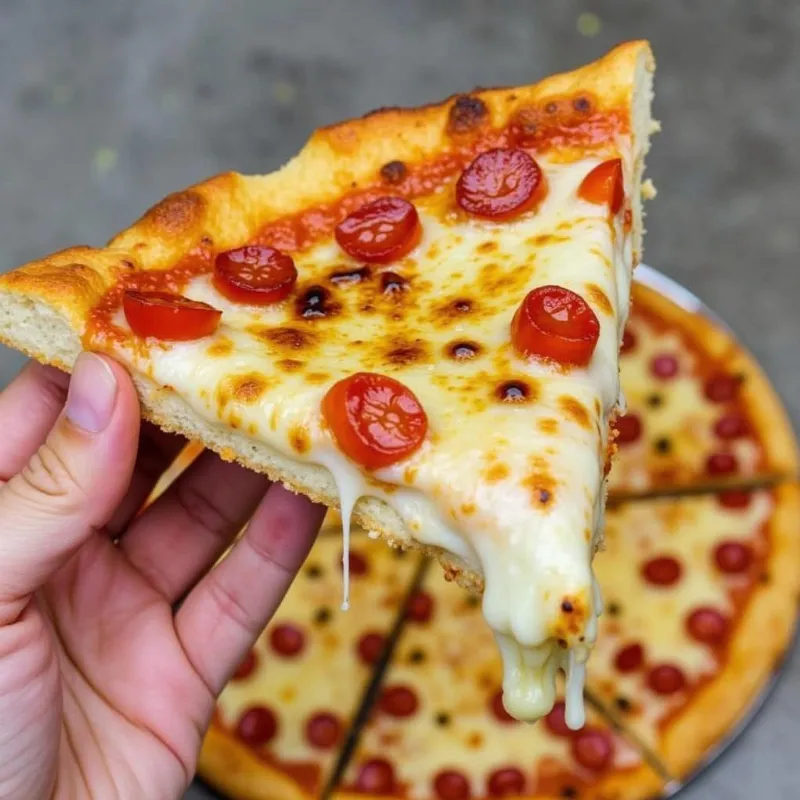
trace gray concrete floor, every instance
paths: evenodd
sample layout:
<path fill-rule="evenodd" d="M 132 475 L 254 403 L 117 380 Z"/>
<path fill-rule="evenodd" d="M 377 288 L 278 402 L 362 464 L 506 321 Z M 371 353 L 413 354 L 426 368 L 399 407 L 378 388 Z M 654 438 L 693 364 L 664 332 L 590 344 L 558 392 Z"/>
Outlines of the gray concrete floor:
<path fill-rule="evenodd" d="M 655 142 L 650 171 L 661 191 L 649 210 L 646 260 L 694 290 L 727 320 L 761 360 L 798 420 L 800 413 L 800 218 L 800 4 L 785 0 L 538 0 L 218 0 L 0 0 L 0 271 L 72 243 L 100 244 L 168 192 L 221 170 L 269 171 L 296 151 L 312 128 L 383 105 L 424 103 L 476 85 L 515 84 L 592 59 L 623 38 L 649 37 L 658 56 L 657 109 L 665 130 Z M 800 788 L 800 661 L 794 657 L 777 694 L 734 751 L 685 794 L 685 800 L 796 797 Z M 18 367 L 21 359 L 0 349 L 0 387 Z"/>

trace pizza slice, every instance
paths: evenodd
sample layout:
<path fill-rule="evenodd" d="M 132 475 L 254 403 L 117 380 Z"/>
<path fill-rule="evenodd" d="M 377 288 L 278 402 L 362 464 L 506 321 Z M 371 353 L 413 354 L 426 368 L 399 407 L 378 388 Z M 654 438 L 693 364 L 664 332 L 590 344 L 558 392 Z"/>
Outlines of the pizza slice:
<path fill-rule="evenodd" d="M 310 800 L 321 796 L 359 708 L 376 664 L 381 658 L 421 563 L 419 555 L 391 550 L 370 540 L 365 534 L 355 536 L 349 562 L 352 576 L 353 610 L 345 615 L 339 608 L 341 573 L 341 536 L 324 532 L 317 540 L 305 564 L 265 632 L 218 699 L 216 714 L 202 746 L 198 770 L 201 777 L 214 787 L 240 800 L 278 797 L 282 800 Z"/>
<path fill-rule="evenodd" d="M 621 352 L 621 379 L 628 412 L 615 420 L 617 453 L 609 478 L 609 492 L 617 497 L 646 493 L 715 487 L 798 476 L 798 457 L 792 427 L 782 404 L 759 366 L 727 330 L 704 315 L 667 299 L 655 289 L 637 282 L 633 288 L 633 303 Z"/>
<path fill-rule="evenodd" d="M 589 710 L 587 726 L 575 733 L 566 724 L 564 703 L 559 701 L 547 717 L 535 725 L 519 723 L 506 713 L 501 697 L 502 667 L 489 629 L 479 612 L 480 599 L 443 580 L 438 572 L 428 571 L 421 590 L 414 595 L 408 607 L 407 619 L 368 723 L 360 734 L 354 755 L 332 800 L 365 800 L 369 798 L 414 798 L 418 800 L 476 800 L 493 797 L 572 799 L 596 797 L 630 800 L 655 797 L 665 782 L 642 760 L 635 748 Z"/>
<path fill-rule="evenodd" d="M 800 581 L 800 487 L 786 483 L 778 488 L 751 491 L 733 490 L 698 497 L 631 502 L 608 512 L 605 551 L 596 558 L 597 573 L 607 601 L 597 645 L 588 670 L 588 689 L 666 765 L 675 778 L 686 779 L 712 752 L 715 745 L 743 719 L 761 690 L 768 683 L 784 657 L 795 627 Z"/>
<path fill-rule="evenodd" d="M 515 717 L 534 720 L 553 707 L 557 668 L 569 672 L 569 723 L 580 727 L 582 669 L 597 624 L 590 559 L 601 537 L 609 421 L 619 398 L 618 352 L 628 311 L 631 274 L 642 253 L 643 162 L 651 135 L 652 54 L 646 41 L 623 44 L 593 64 L 526 87 L 477 91 L 420 109 L 388 109 L 316 132 L 297 157 L 266 177 L 226 174 L 168 197 L 101 249 L 78 247 L 61 252 L 0 277 L 0 339 L 42 360 L 69 370 L 81 348 L 107 352 L 127 366 L 135 378 L 146 418 L 342 511 L 346 539 L 351 517 L 392 544 L 414 545 L 441 557 L 450 575 L 484 593 L 483 608 L 505 658 L 505 703 Z"/>

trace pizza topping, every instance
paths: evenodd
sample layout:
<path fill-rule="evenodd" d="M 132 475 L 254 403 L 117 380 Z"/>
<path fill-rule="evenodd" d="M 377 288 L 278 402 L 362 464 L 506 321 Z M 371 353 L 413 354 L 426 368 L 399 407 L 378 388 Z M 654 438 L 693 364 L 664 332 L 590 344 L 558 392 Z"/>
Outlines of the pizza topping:
<path fill-rule="evenodd" d="M 739 574 L 748 571 L 754 560 L 754 556 L 752 548 L 747 544 L 735 541 L 727 541 L 719 544 L 715 550 L 714 555 L 714 559 L 721 572 L 728 574 Z"/>
<path fill-rule="evenodd" d="M 498 148 L 482 153 L 464 170 L 456 185 L 456 201 L 461 208 L 473 215 L 498 221 L 511 219 L 533 208 L 543 195 L 545 184 L 543 173 L 534 159 L 523 150 Z"/>
<path fill-rule="evenodd" d="M 406 165 L 401 160 L 393 160 L 383 165 L 380 170 L 381 177 L 386 183 L 393 184 L 397 184 L 403 181 L 408 172 Z"/>
<path fill-rule="evenodd" d="M 611 214 L 616 215 L 622 207 L 624 200 L 624 192 L 622 166 L 621 159 L 617 158 L 602 163 L 595 167 L 583 180 L 577 194 L 583 199 L 591 203 L 600 205 L 608 204 Z"/>
<path fill-rule="evenodd" d="M 274 738 L 278 729 L 277 719 L 272 711 L 263 706 L 252 706 L 241 715 L 236 727 L 236 734 L 243 742 L 252 747 L 259 747 L 264 745 Z"/>
<path fill-rule="evenodd" d="M 356 782 L 356 788 L 360 791 L 371 794 L 391 793 L 395 785 L 394 771 L 390 763 L 383 759 L 376 758 L 365 762 L 361 767 Z"/>
<path fill-rule="evenodd" d="M 410 716 L 414 714 L 418 707 L 418 700 L 415 693 L 410 687 L 403 685 L 397 685 L 395 686 L 387 687 L 383 690 L 380 701 L 380 707 L 383 712 L 391 716 L 400 718 Z"/>
<path fill-rule="evenodd" d="M 635 335 L 628 327 L 624 331 L 620 350 L 620 354 L 625 354 L 631 351 L 636 345 L 637 340 Z"/>
<path fill-rule="evenodd" d="M 677 358 L 673 355 L 669 354 L 663 354 L 653 358 L 650 364 L 651 371 L 657 378 L 668 379 L 673 377 L 677 374 L 679 366 Z"/>
<path fill-rule="evenodd" d="M 338 313 L 340 306 L 332 301 L 331 294 L 324 286 L 314 285 L 304 291 L 297 299 L 296 308 L 298 315 L 304 319 L 312 319 L 328 317 Z"/>
<path fill-rule="evenodd" d="M 617 417 L 614 424 L 617 434 L 614 441 L 618 444 L 627 444 L 632 443 L 640 438 L 642 431 L 642 425 L 640 417 L 634 413 L 629 413 L 622 416 Z"/>
<path fill-rule="evenodd" d="M 459 341 L 451 344 L 448 348 L 449 355 L 456 360 L 461 361 L 469 360 L 477 356 L 480 350 L 480 346 L 476 343 L 467 341 Z"/>
<path fill-rule="evenodd" d="M 167 292 L 143 292 L 128 290 L 123 295 L 123 311 L 128 324 L 135 335 L 143 338 L 152 337 L 163 340 L 188 341 L 199 339 L 212 334 L 218 327 L 222 312 L 205 303 L 191 300 L 183 296 Z"/>
<path fill-rule="evenodd" d="M 270 643 L 273 650 L 280 655 L 287 657 L 291 657 L 300 653 L 304 646 L 305 642 L 305 638 L 303 632 L 295 626 L 288 624 L 280 624 L 273 628 L 270 634 Z"/>
<path fill-rule="evenodd" d="M 723 507 L 733 509 L 742 509 L 748 507 L 752 499 L 751 493 L 746 490 L 733 489 L 720 492 L 717 496 L 717 500 Z"/>
<path fill-rule="evenodd" d="M 418 623 L 425 623 L 430 620 L 433 612 L 433 599 L 426 591 L 417 591 L 412 598 L 408 606 L 407 615 L 408 619 Z"/>
<path fill-rule="evenodd" d="M 738 393 L 741 381 L 737 376 L 722 374 L 717 374 L 708 379 L 705 385 L 705 396 L 713 402 L 720 403 L 727 403 L 734 399 Z"/>
<path fill-rule="evenodd" d="M 728 622 L 725 616 L 715 609 L 707 607 L 697 609 L 688 616 L 686 623 L 687 631 L 693 638 L 700 642 L 711 645 L 719 645 L 725 640 L 728 630 Z"/>
<path fill-rule="evenodd" d="M 382 634 L 375 632 L 371 632 L 363 635 L 358 642 L 357 649 L 362 662 L 370 666 L 375 665 L 382 655 L 385 644 L 385 639 Z"/>
<path fill-rule="evenodd" d="M 253 672 L 257 665 L 257 657 L 255 652 L 252 648 L 239 665 L 232 677 L 233 681 L 242 680 L 250 676 Z"/>
<path fill-rule="evenodd" d="M 369 569 L 367 559 L 360 553 L 353 550 L 349 550 L 348 557 L 350 576 L 362 576 L 366 575 Z M 339 559 L 340 568 L 343 564 L 343 552 Z"/>
<path fill-rule="evenodd" d="M 717 452 L 708 456 L 706 463 L 706 471 L 712 475 L 726 475 L 734 473 L 738 471 L 738 462 L 734 454 L 726 452 Z"/>
<path fill-rule="evenodd" d="M 566 705 L 562 700 L 555 703 L 551 711 L 545 718 L 545 723 L 547 728 L 553 735 L 566 738 L 572 736 L 573 732 L 567 724 L 566 717 Z"/>
<path fill-rule="evenodd" d="M 507 403 L 520 403 L 526 401 L 529 397 L 531 392 L 529 387 L 525 382 L 517 380 L 503 381 L 496 389 L 495 393 L 498 399 Z"/>
<path fill-rule="evenodd" d="M 368 266 L 361 267 L 345 270 L 337 270 L 330 274 L 330 281 L 335 285 L 341 285 L 343 286 L 357 284 L 371 277 L 371 271 Z"/>
<path fill-rule="evenodd" d="M 328 712 L 319 712 L 310 717 L 307 722 L 305 731 L 307 740 L 311 745 L 320 749 L 329 749 L 335 746 L 341 740 L 342 734 L 342 725 L 340 720 L 334 715 Z"/>
<path fill-rule="evenodd" d="M 747 435 L 749 431 L 749 427 L 746 419 L 739 415 L 735 414 L 730 414 L 720 418 L 714 425 L 714 431 L 717 436 L 722 439 L 729 440 L 740 438 Z"/>
<path fill-rule="evenodd" d="M 645 563 L 642 569 L 642 576 L 650 583 L 659 586 L 669 586 L 677 583 L 682 574 L 682 569 L 681 565 L 675 558 L 668 556 L 661 556 L 652 559 Z"/>
<path fill-rule="evenodd" d="M 420 448 L 427 432 L 427 416 L 415 395 L 404 385 L 387 376 L 371 373 L 357 373 L 334 384 L 322 400 L 322 413 L 339 447 L 347 457 L 368 469 L 377 469 L 391 465 L 408 457 Z"/>
<path fill-rule="evenodd" d="M 503 693 L 500 689 L 492 698 L 490 702 L 490 706 L 492 713 L 497 720 L 502 723 L 516 723 L 515 718 L 510 715 L 505 708 L 503 701 Z"/>
<path fill-rule="evenodd" d="M 682 671 L 676 666 L 669 664 L 663 664 L 653 668 L 650 672 L 647 679 L 649 687 L 654 693 L 665 696 L 676 693 L 684 689 L 686 685 L 686 679 Z"/>
<path fill-rule="evenodd" d="M 350 214 L 335 227 L 335 238 L 341 248 L 353 258 L 370 263 L 378 263 L 382 264 L 397 260 L 408 254 L 417 244 L 421 236 L 421 225 L 416 208 L 408 201 L 400 197 L 386 196 L 368 203 Z"/>
<path fill-rule="evenodd" d="M 435 776 L 433 784 L 436 797 L 442 800 L 469 800 L 471 793 L 469 782 L 465 776 L 459 772 L 452 770 L 443 770 Z"/>
<path fill-rule="evenodd" d="M 488 109 L 486 105 L 480 98 L 469 95 L 462 95 L 457 97 L 449 112 L 448 130 L 450 133 L 461 134 L 469 132 L 482 124 L 488 114 Z"/>
<path fill-rule="evenodd" d="M 394 295 L 408 289 L 409 282 L 408 279 L 392 271 L 388 271 L 381 274 L 381 290 L 383 294 Z"/>
<path fill-rule="evenodd" d="M 297 271 L 292 258 L 279 250 L 265 245 L 251 245 L 220 253 L 215 260 L 213 276 L 214 287 L 224 296 L 235 302 L 257 305 L 266 305 L 278 302 L 286 298 L 291 292 L 297 280 Z"/>
<path fill-rule="evenodd" d="M 608 732 L 598 728 L 586 727 L 573 736 L 571 746 L 573 756 L 578 763 L 587 769 L 597 772 L 601 771 L 608 767 L 613 759 L 614 751 L 613 740 Z"/>
<path fill-rule="evenodd" d="M 630 673 L 638 670 L 644 665 L 644 649 L 642 645 L 638 643 L 634 643 L 622 648 L 617 654 L 614 662 L 617 670 L 622 673 Z"/>
<path fill-rule="evenodd" d="M 518 769 L 514 767 L 507 767 L 498 769 L 491 773 L 487 782 L 487 791 L 490 797 L 504 797 L 521 795 L 524 791 L 526 782 L 524 774 Z"/>
<path fill-rule="evenodd" d="M 539 357 L 553 360 L 563 365 L 586 366 L 590 361 L 599 337 L 600 325 L 595 313 L 581 297 L 568 289 L 551 285 L 536 288 L 527 295 L 513 317 L 511 325 L 512 342 L 518 353 L 525 357 Z"/>

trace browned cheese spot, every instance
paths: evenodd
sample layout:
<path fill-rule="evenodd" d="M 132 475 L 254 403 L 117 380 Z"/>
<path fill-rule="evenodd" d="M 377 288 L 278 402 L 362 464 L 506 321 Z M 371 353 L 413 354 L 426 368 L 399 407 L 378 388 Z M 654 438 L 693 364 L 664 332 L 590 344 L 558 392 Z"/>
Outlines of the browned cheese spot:
<path fill-rule="evenodd" d="M 392 271 L 386 271 L 381 274 L 381 290 L 384 295 L 396 295 L 408 290 L 408 279 Z"/>
<path fill-rule="evenodd" d="M 488 254 L 493 252 L 498 249 L 498 245 L 496 241 L 490 240 L 481 243 L 476 249 L 478 253 L 484 254 Z"/>
<path fill-rule="evenodd" d="M 202 220 L 205 214 L 206 201 L 197 191 L 187 190 L 169 195 L 154 206 L 144 215 L 144 220 L 161 231 L 174 235 L 186 233 L 198 225 Z"/>
<path fill-rule="evenodd" d="M 510 471 L 507 465 L 499 462 L 494 462 L 483 473 L 486 481 L 491 484 L 497 483 L 509 477 Z"/>
<path fill-rule="evenodd" d="M 290 444 L 295 451 L 300 454 L 303 454 L 309 451 L 311 444 L 309 435 L 305 428 L 299 425 L 293 425 L 290 429 L 288 434 Z"/>
<path fill-rule="evenodd" d="M 486 105 L 480 98 L 469 95 L 458 96 L 450 109 L 447 129 L 450 134 L 463 134 L 474 130 L 481 126 L 488 117 L 488 109 Z"/>
<path fill-rule="evenodd" d="M 542 418 L 537 421 L 537 428 L 543 433 L 550 435 L 554 435 L 558 433 L 558 420 L 554 418 Z"/>
<path fill-rule="evenodd" d="M 532 396 L 535 392 L 526 381 L 518 380 L 509 380 L 500 383 L 495 390 L 495 397 L 502 402 L 516 404 L 525 403 L 532 399 Z"/>
<path fill-rule="evenodd" d="M 283 371 L 290 373 L 297 372 L 305 366 L 305 362 L 295 359 L 281 359 L 276 362 L 276 366 Z"/>
<path fill-rule="evenodd" d="M 331 377 L 330 374 L 322 372 L 311 372 L 307 374 L 306 373 L 305 378 L 306 382 L 312 385 L 321 385 L 329 381 Z"/>
<path fill-rule="evenodd" d="M 491 262 L 482 266 L 476 282 L 484 296 L 491 297 L 495 295 L 505 294 L 507 296 L 511 294 L 521 294 L 526 286 L 535 267 L 532 259 L 529 263 L 516 265 L 512 267 L 503 266 L 495 262 Z"/>
<path fill-rule="evenodd" d="M 551 233 L 542 233 L 529 238 L 526 243 L 535 247 L 544 247 L 569 241 L 569 237 L 559 235 Z"/>
<path fill-rule="evenodd" d="M 413 485 L 417 474 L 417 468 L 409 466 L 404 469 L 403 478 L 404 482 L 408 485 Z"/>
<path fill-rule="evenodd" d="M 478 309 L 476 301 L 464 296 L 454 298 L 434 306 L 431 310 L 431 320 L 434 325 L 441 327 L 447 327 L 460 321 L 471 315 L 475 314 Z"/>
<path fill-rule="evenodd" d="M 308 349 L 315 343 L 317 338 L 314 333 L 290 327 L 272 328 L 258 326 L 250 329 L 250 331 L 263 341 L 276 346 L 281 349 L 297 351 Z"/>
<path fill-rule="evenodd" d="M 363 267 L 333 271 L 329 276 L 330 281 L 336 285 L 345 285 L 358 284 L 371 278 L 371 271 L 369 267 L 363 265 Z"/>
<path fill-rule="evenodd" d="M 450 357 L 458 361 L 465 361 L 473 359 L 479 355 L 481 348 L 478 343 L 470 341 L 455 341 L 445 346 L 445 353 Z"/>
<path fill-rule="evenodd" d="M 588 610 L 582 597 L 570 596 L 562 598 L 561 604 L 561 613 L 551 633 L 554 637 L 565 639 L 578 635 L 583 630 Z"/>
<path fill-rule="evenodd" d="M 430 355 L 424 341 L 420 339 L 410 341 L 406 341 L 394 337 L 390 337 L 388 346 L 384 353 L 385 360 L 396 366 L 406 366 L 417 363 L 424 363 L 430 361 Z"/>
<path fill-rule="evenodd" d="M 268 385 L 264 377 L 256 373 L 249 373 L 249 374 L 238 376 L 231 378 L 232 386 L 232 395 L 234 399 L 245 404 L 251 404 L 257 401 L 263 394 L 266 390 Z"/>
<path fill-rule="evenodd" d="M 593 283 L 589 283 L 586 287 L 589 298 L 595 305 L 599 311 L 607 316 L 613 316 L 613 307 L 610 300 L 601 287 Z"/>
<path fill-rule="evenodd" d="M 471 502 L 466 502 L 461 505 L 461 513 L 466 516 L 474 514 L 477 509 L 475 503 Z"/>
<path fill-rule="evenodd" d="M 303 319 L 317 319 L 335 316 L 341 311 L 341 304 L 337 303 L 328 289 L 320 285 L 312 285 L 299 292 L 296 302 L 296 314 Z"/>
<path fill-rule="evenodd" d="M 206 352 L 207 356 L 214 358 L 219 357 L 227 357 L 233 353 L 233 345 L 232 341 L 226 338 L 220 338 L 212 343 L 207 349 Z"/>
<path fill-rule="evenodd" d="M 405 164 L 399 160 L 393 160 L 383 165 L 380 170 L 380 175 L 383 181 L 389 184 L 396 184 L 401 182 L 407 175 L 407 169 Z"/>
<path fill-rule="evenodd" d="M 568 395 L 562 395 L 558 400 L 559 406 L 565 416 L 573 421 L 581 427 L 587 429 L 591 429 L 591 420 L 590 413 L 586 407 L 577 399 Z"/>
<path fill-rule="evenodd" d="M 523 478 L 522 485 L 530 492 L 533 506 L 544 510 L 549 509 L 553 503 L 556 487 L 556 481 L 550 472 L 547 462 L 539 456 L 534 456 L 531 460 L 530 472 Z"/>

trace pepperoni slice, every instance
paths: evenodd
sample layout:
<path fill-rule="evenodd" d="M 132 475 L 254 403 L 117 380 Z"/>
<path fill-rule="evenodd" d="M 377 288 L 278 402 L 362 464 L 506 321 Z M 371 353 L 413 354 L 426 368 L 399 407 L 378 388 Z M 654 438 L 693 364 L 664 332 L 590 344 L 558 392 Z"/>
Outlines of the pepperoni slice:
<path fill-rule="evenodd" d="M 614 424 L 617 434 L 614 441 L 618 444 L 629 444 L 635 442 L 640 438 L 642 431 L 642 424 L 639 415 L 633 413 L 629 413 L 622 416 L 617 417 Z"/>
<path fill-rule="evenodd" d="M 287 657 L 291 657 L 295 656 L 301 652 L 305 643 L 305 637 L 302 631 L 295 626 L 288 624 L 281 624 L 274 627 L 270 634 L 270 643 L 274 651 L 280 655 Z"/>
<path fill-rule="evenodd" d="M 657 377 L 663 379 L 669 379 L 673 377 L 677 374 L 679 366 L 677 358 L 673 355 L 669 354 L 663 354 L 655 357 L 651 360 L 650 367 L 652 373 Z"/>
<path fill-rule="evenodd" d="M 504 767 L 496 770 L 490 774 L 487 783 L 487 791 L 490 797 L 496 797 L 519 796 L 524 792 L 526 781 L 524 774 L 518 769 L 514 767 Z"/>
<path fill-rule="evenodd" d="M 587 769 L 597 772 L 602 771 L 610 765 L 614 755 L 614 744 L 609 732 L 598 728 L 586 727 L 574 735 L 571 742 L 571 748 L 573 756 L 577 762 Z"/>
<path fill-rule="evenodd" d="M 620 354 L 626 354 L 633 350 L 637 342 L 636 336 L 630 329 L 626 328 L 624 331 L 620 350 Z"/>
<path fill-rule="evenodd" d="M 333 714 L 328 712 L 318 712 L 310 717 L 306 724 L 305 732 L 308 742 L 313 746 L 320 749 L 329 749 L 335 746 L 341 739 L 343 730 L 341 721 Z"/>
<path fill-rule="evenodd" d="M 360 791 L 370 794 L 388 794 L 394 789 L 395 783 L 394 770 L 390 763 L 383 759 L 376 758 L 365 762 L 361 767 L 356 782 L 356 788 Z"/>
<path fill-rule="evenodd" d="M 358 642 L 357 649 L 362 662 L 370 666 L 376 664 L 382 655 L 385 644 L 385 638 L 381 633 L 371 632 L 362 636 Z"/>
<path fill-rule="evenodd" d="M 714 559 L 720 571 L 726 574 L 740 574 L 749 570 L 754 560 L 754 554 L 752 548 L 747 544 L 735 541 L 727 541 L 719 544 L 715 550 L 714 555 Z"/>
<path fill-rule="evenodd" d="M 414 714 L 418 707 L 418 700 L 416 695 L 410 687 L 403 685 L 398 685 L 385 688 L 381 696 L 380 703 L 380 707 L 383 712 L 393 717 L 402 718 L 410 716 Z"/>
<path fill-rule="evenodd" d="M 271 710 L 263 706 L 252 706 L 241 715 L 236 727 L 236 734 L 243 742 L 252 747 L 259 747 L 264 745 L 274 738 L 278 729 L 277 719 Z"/>
<path fill-rule="evenodd" d="M 706 471 L 711 475 L 729 475 L 738 472 L 738 461 L 734 454 L 726 452 L 716 452 L 708 456 L 706 463 Z"/>
<path fill-rule="evenodd" d="M 421 225 L 417 211 L 413 204 L 400 197 L 386 196 L 375 200 L 366 204 L 346 217 L 335 229 L 335 238 L 342 249 L 352 257 L 361 261 L 384 264 L 401 258 L 409 253 L 419 242 L 421 235 Z"/>
<path fill-rule="evenodd" d="M 705 396 L 713 402 L 720 403 L 727 403 L 734 399 L 738 394 L 741 381 L 735 376 L 724 374 L 718 374 L 711 377 L 706 381 L 704 389 Z"/>
<path fill-rule="evenodd" d="M 492 713 L 497 720 L 502 723 L 515 723 L 518 721 L 508 713 L 503 703 L 503 694 L 502 690 L 499 690 L 492 698 L 490 702 L 490 706 Z"/>
<path fill-rule="evenodd" d="M 578 195 L 588 202 L 599 205 L 608 204 L 612 215 L 616 215 L 622 207 L 624 200 L 624 190 L 622 164 L 621 159 L 618 158 L 601 163 L 589 172 L 583 180 L 578 190 Z"/>
<path fill-rule="evenodd" d="M 257 305 L 267 305 L 276 303 L 286 298 L 291 292 L 297 280 L 298 273 L 291 257 L 277 249 L 262 245 L 251 245 L 219 253 L 215 260 L 213 276 L 213 282 L 216 289 L 227 298 L 235 302 Z"/>
<path fill-rule="evenodd" d="M 543 198 L 546 186 L 542 171 L 534 159 L 523 150 L 498 148 L 482 153 L 464 170 L 456 185 L 456 201 L 461 208 L 472 215 L 498 221 L 511 219 L 531 209 Z"/>
<path fill-rule="evenodd" d="M 684 689 L 686 685 L 686 679 L 683 672 L 676 666 L 669 664 L 663 664 L 653 668 L 648 675 L 647 681 L 650 688 L 654 693 L 665 696 L 676 693 Z"/>
<path fill-rule="evenodd" d="M 340 448 L 347 457 L 369 469 L 386 467 L 410 456 L 423 444 L 428 428 L 427 416 L 416 396 L 401 383 L 387 376 L 371 373 L 357 373 L 334 384 L 324 397 L 322 403 L 322 414 Z"/>
<path fill-rule="evenodd" d="M 254 650 L 251 649 L 245 657 L 240 663 L 236 671 L 232 677 L 232 680 L 236 681 L 245 679 L 251 675 L 257 666 L 257 656 Z"/>
<path fill-rule="evenodd" d="M 183 296 L 167 292 L 142 292 L 130 290 L 124 292 L 122 302 L 124 315 L 131 329 L 135 335 L 143 338 L 152 337 L 163 340 L 182 341 L 195 340 L 212 334 L 218 327 L 222 312 L 205 303 L 191 300 Z"/>
<path fill-rule="evenodd" d="M 433 612 L 433 600 L 427 592 L 419 591 L 414 594 L 410 602 L 407 613 L 408 619 L 418 623 L 425 623 L 430 620 Z"/>
<path fill-rule="evenodd" d="M 749 431 L 749 427 L 746 419 L 739 415 L 735 414 L 730 414 L 720 418 L 714 425 L 714 433 L 720 438 L 726 440 L 731 440 L 743 437 L 747 435 Z"/>
<path fill-rule="evenodd" d="M 622 673 L 630 673 L 638 670 L 644 665 L 644 650 L 642 645 L 638 643 L 633 643 L 619 650 L 615 658 L 615 666 L 618 671 Z"/>
<path fill-rule="evenodd" d="M 567 738 L 573 736 L 573 731 L 567 726 L 566 719 L 566 708 L 563 700 L 555 703 L 552 709 L 545 718 L 545 724 L 548 729 L 555 736 Z"/>
<path fill-rule="evenodd" d="M 742 509 L 747 507 L 751 504 L 752 496 L 748 490 L 732 489 L 720 492 L 717 496 L 717 500 L 723 507 L 731 509 Z"/>
<path fill-rule="evenodd" d="M 350 549 L 349 556 L 349 567 L 350 575 L 358 577 L 366 575 L 369 570 L 368 563 L 365 557 L 360 553 Z M 343 553 L 339 560 L 339 565 L 342 569 Z"/>
<path fill-rule="evenodd" d="M 686 620 L 686 628 L 689 634 L 696 640 L 702 643 L 714 646 L 723 643 L 727 637 L 728 629 L 728 620 L 723 614 L 711 607 L 701 607 L 692 612 Z"/>
<path fill-rule="evenodd" d="M 454 770 L 443 770 L 436 775 L 433 782 L 433 785 L 436 797 L 442 800 L 469 800 L 471 793 L 469 782 L 463 774 Z"/>
<path fill-rule="evenodd" d="M 553 360 L 564 365 L 584 366 L 589 363 L 599 338 L 600 326 L 598 319 L 591 307 L 578 295 L 563 287 L 548 285 L 533 290 L 527 295 L 513 317 L 511 325 L 511 335 L 513 344 L 518 353 L 524 357 L 539 357 Z"/>
<path fill-rule="evenodd" d="M 642 575 L 649 583 L 660 586 L 669 586 L 677 583 L 682 574 L 682 569 L 681 565 L 675 558 L 668 556 L 661 556 L 652 559 L 645 563 L 642 568 Z"/>

